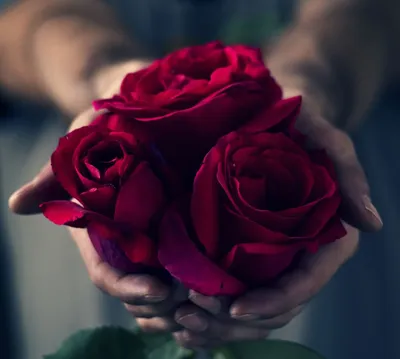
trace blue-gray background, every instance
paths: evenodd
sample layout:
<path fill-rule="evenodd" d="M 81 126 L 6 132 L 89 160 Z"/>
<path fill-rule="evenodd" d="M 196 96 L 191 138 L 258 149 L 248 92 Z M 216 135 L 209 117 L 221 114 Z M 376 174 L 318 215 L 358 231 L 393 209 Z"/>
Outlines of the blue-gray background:
<path fill-rule="evenodd" d="M 38 359 L 43 354 L 53 351 L 66 336 L 81 328 L 105 324 L 133 325 L 117 301 L 102 294 L 90 283 L 78 253 L 64 229 L 56 227 L 39 217 L 17 217 L 8 212 L 6 199 L 13 190 L 32 177 L 49 156 L 65 128 L 57 115 L 21 102 L 1 112 L 0 133 L 0 194 L 1 198 L 0 287 L 0 356 L 5 358 Z M 399 191 L 400 163 L 397 159 L 399 124 L 397 98 L 395 94 L 386 96 L 368 118 L 362 130 L 354 135 L 356 146 L 371 181 L 374 201 L 384 216 L 385 228 L 379 235 L 363 236 L 361 248 L 356 257 L 342 269 L 300 317 L 287 327 L 275 333 L 275 337 L 299 341 L 325 354 L 327 359 L 382 358 L 400 358 L 400 353 L 396 346 L 398 329 L 400 294 L 399 274 L 400 243 L 397 237 L 399 233 L 396 218 L 399 213 L 400 195 Z M 144 42 L 156 56 L 183 45 L 211 40 L 218 38 L 226 41 L 258 44 L 277 35 L 290 15 L 291 2 L 282 0 L 216 0 L 212 1 L 168 0 L 108 0 L 120 14 L 128 29 Z"/>

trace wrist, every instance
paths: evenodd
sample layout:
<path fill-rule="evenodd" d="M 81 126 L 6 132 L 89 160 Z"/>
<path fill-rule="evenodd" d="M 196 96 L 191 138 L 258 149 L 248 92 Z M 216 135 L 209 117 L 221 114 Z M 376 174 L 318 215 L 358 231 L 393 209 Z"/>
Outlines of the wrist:
<path fill-rule="evenodd" d="M 136 48 L 122 31 L 111 31 L 107 28 L 99 27 L 96 23 L 81 17 L 75 17 L 71 15 L 51 18 L 42 23 L 35 31 L 32 41 L 32 56 L 38 79 L 44 94 L 65 113 L 74 116 L 89 106 L 94 99 L 100 96 L 108 83 L 113 80 L 112 75 L 116 75 L 128 60 L 134 58 L 137 54 Z"/>

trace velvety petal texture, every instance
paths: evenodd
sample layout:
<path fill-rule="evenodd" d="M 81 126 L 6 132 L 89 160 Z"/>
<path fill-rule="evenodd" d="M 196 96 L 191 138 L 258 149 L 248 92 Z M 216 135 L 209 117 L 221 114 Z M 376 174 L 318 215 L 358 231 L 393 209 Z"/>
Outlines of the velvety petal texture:
<path fill-rule="evenodd" d="M 341 200 L 332 164 L 324 151 L 308 150 L 305 146 L 306 138 L 296 130 L 295 124 L 301 105 L 301 97 L 282 99 L 282 91 L 265 65 L 260 49 L 239 45 L 229 46 L 216 41 L 207 44 L 180 49 L 136 72 L 127 74 L 121 84 L 119 93 L 110 98 L 94 101 L 94 108 L 102 111 L 91 125 L 73 131 L 61 139 L 51 158 L 53 171 L 59 183 L 74 200 L 44 202 L 41 207 L 45 217 L 56 224 L 86 229 L 95 248 L 101 258 L 120 271 L 131 273 L 140 272 L 161 274 L 164 279 L 176 279 L 188 288 L 212 296 L 236 296 L 251 288 L 267 285 L 291 267 L 304 252 L 316 252 L 319 247 L 344 236 L 345 230 L 337 213 Z"/>
<path fill-rule="evenodd" d="M 176 169 L 186 173 L 191 178 L 197 170 L 196 166 L 220 137 L 237 128 L 243 124 L 256 113 L 281 99 L 283 93 L 265 66 L 259 49 L 241 45 L 233 46 L 226 46 L 216 41 L 204 45 L 189 47 L 174 52 L 162 59 L 156 61 L 147 68 L 127 75 L 121 84 L 120 93 L 111 98 L 94 101 L 95 109 L 107 109 L 111 113 L 126 118 L 135 123 L 136 131 L 146 138 L 151 137 L 170 164 Z"/>
<path fill-rule="evenodd" d="M 167 199 L 165 194 L 163 181 L 153 172 L 153 164 L 157 169 L 156 173 L 161 174 L 160 165 L 153 161 L 158 158 L 152 154 L 148 146 L 140 145 L 129 122 L 109 116 L 101 115 L 92 125 L 78 129 L 61 138 L 51 161 L 54 173 L 61 184 L 76 201 L 54 201 L 41 204 L 44 216 L 56 224 L 87 229 L 93 244 L 101 257 L 117 269 L 128 271 L 134 271 L 159 267 L 152 223 L 160 214 L 166 204 Z"/>
<path fill-rule="evenodd" d="M 195 177 L 190 205 L 172 207 L 164 217 L 160 232 L 159 255 L 160 262 L 171 274 L 190 288 L 207 295 L 240 295 L 245 289 L 265 285 L 285 271 L 303 251 L 315 252 L 321 246 L 344 236 L 346 232 L 337 213 L 341 201 L 331 162 L 323 151 L 307 151 L 303 146 L 303 137 L 294 130 L 294 123 L 300 108 L 301 98 L 292 98 L 275 103 L 241 128 L 222 137 L 206 156 Z"/>

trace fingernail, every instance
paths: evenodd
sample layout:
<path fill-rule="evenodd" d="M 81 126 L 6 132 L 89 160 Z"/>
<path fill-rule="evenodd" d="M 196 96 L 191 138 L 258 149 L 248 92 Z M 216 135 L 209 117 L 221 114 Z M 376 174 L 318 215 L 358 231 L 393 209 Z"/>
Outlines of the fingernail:
<path fill-rule="evenodd" d="M 221 310 L 221 304 L 219 300 L 217 298 L 213 297 L 204 296 L 200 294 L 191 292 L 189 295 L 189 300 L 201 307 L 214 314 L 219 314 Z"/>
<path fill-rule="evenodd" d="M 206 319 L 201 317 L 201 316 L 194 314 L 190 314 L 177 319 L 179 320 L 176 321 L 181 325 L 187 328 L 187 329 L 192 330 L 196 332 L 201 332 L 206 330 L 208 326 L 208 323 Z"/>
<path fill-rule="evenodd" d="M 382 218 L 380 216 L 376 208 L 372 203 L 371 198 L 370 200 L 369 196 L 364 196 L 363 202 L 364 200 L 364 205 L 367 211 L 371 213 L 376 220 L 379 225 L 380 226 L 384 225 L 383 224 Z"/>
<path fill-rule="evenodd" d="M 250 314 L 238 314 L 234 312 L 232 314 L 231 312 L 231 317 L 234 319 L 242 321 L 251 321 L 258 320 L 260 317 L 256 315 Z"/>

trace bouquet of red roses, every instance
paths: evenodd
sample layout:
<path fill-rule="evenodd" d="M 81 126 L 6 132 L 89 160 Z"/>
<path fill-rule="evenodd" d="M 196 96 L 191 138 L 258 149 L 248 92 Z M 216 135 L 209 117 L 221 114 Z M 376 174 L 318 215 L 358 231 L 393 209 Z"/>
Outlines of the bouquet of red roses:
<path fill-rule="evenodd" d="M 283 99 L 281 90 L 264 64 L 260 50 L 244 46 L 225 46 L 217 41 L 209 44 L 182 49 L 171 54 L 138 72 L 127 74 L 121 85 L 120 92 L 111 98 L 94 101 L 95 108 L 102 111 L 91 125 L 73 131 L 61 139 L 51 159 L 54 176 L 75 201 L 54 201 L 41 204 L 44 215 L 54 223 L 87 229 L 93 244 L 100 256 L 114 267 L 125 272 L 156 272 L 169 274 L 187 287 L 206 295 L 237 295 L 248 289 L 268 284 L 289 268 L 304 251 L 317 251 L 320 246 L 334 241 L 346 235 L 337 212 L 341 201 L 332 164 L 324 151 L 307 149 L 306 138 L 294 128 L 301 105 L 301 97 Z"/>

